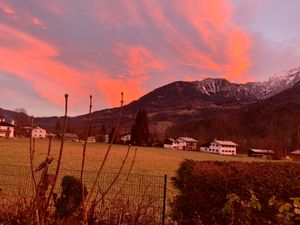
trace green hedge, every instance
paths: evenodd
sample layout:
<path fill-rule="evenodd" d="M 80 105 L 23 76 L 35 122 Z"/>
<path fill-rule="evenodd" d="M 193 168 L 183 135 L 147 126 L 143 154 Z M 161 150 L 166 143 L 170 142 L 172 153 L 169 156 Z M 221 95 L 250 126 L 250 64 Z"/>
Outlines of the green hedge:
<path fill-rule="evenodd" d="M 180 164 L 176 177 L 172 178 L 174 187 L 178 189 L 180 194 L 176 198 L 176 200 L 172 203 L 173 215 L 175 219 L 180 220 L 180 224 L 184 225 L 203 224 L 207 225 L 212 224 L 230 224 L 232 219 L 225 217 L 222 210 L 229 199 L 226 198 L 227 194 L 234 193 L 246 201 L 251 198 L 251 191 L 253 191 L 263 207 L 259 210 L 251 212 L 251 221 L 243 221 L 239 224 L 277 224 L 275 217 L 277 208 L 267 207 L 270 199 L 274 196 L 278 199 L 284 202 L 288 202 L 291 197 L 300 197 L 299 181 L 300 175 L 300 164 L 290 163 L 265 163 L 221 162 L 205 162 L 186 160 Z"/>

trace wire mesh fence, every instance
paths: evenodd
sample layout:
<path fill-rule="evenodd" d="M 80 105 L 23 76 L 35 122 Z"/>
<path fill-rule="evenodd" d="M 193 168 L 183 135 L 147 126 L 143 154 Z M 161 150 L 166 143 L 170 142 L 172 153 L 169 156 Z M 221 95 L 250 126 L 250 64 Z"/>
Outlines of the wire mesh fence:
<path fill-rule="evenodd" d="M 116 217 L 116 214 L 132 215 L 137 212 L 147 214 L 147 219 L 151 219 L 151 221 L 144 221 L 144 224 L 162 224 L 164 219 L 164 215 L 166 179 L 164 176 L 158 176 L 122 173 L 118 176 L 117 172 L 102 171 L 99 179 L 97 183 L 97 189 L 94 197 L 103 195 L 103 193 L 107 193 L 95 211 L 103 218 Z M 1 193 L 4 198 L 12 204 L 22 198 L 32 198 L 33 192 L 33 182 L 31 170 L 29 166 L 0 164 L 0 183 Z M 67 175 L 80 179 L 80 170 L 61 169 L 58 177 L 58 181 L 54 191 L 60 196 L 62 178 Z M 84 171 L 84 175 L 85 185 L 88 191 L 90 189 L 96 177 L 97 171 Z M 40 172 L 35 173 L 36 180 L 40 179 Z M 54 173 L 54 168 L 49 168 L 49 173 Z M 110 187 L 113 182 L 113 185 L 110 189 Z"/>

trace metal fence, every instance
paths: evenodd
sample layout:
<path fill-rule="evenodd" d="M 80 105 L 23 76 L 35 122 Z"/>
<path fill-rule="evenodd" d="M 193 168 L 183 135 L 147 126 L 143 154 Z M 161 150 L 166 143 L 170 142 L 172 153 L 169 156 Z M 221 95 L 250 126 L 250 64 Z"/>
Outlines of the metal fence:
<path fill-rule="evenodd" d="M 97 184 L 97 188 L 95 195 L 101 195 L 108 189 L 111 183 L 115 181 L 114 185 L 108 191 L 98 208 L 99 215 L 104 218 L 108 218 L 117 213 L 124 213 L 131 214 L 142 211 L 146 216 L 146 214 L 153 220 L 150 224 L 164 224 L 166 193 L 166 184 L 167 180 L 166 176 L 160 176 L 133 174 L 121 173 L 116 181 L 117 172 L 102 171 Z M 9 199 L 12 204 L 14 199 L 24 198 L 28 198 L 32 197 L 33 189 L 33 182 L 30 167 L 26 166 L 0 164 L 0 185 L 2 196 Z M 67 175 L 80 178 L 80 170 L 61 169 L 58 177 L 58 181 L 54 191 L 59 195 L 61 187 L 60 185 L 63 177 Z M 96 177 L 97 171 L 84 171 L 85 186 L 90 189 Z M 38 181 L 40 174 L 41 173 L 35 173 Z M 49 172 L 54 171 L 54 168 L 49 168 Z"/>

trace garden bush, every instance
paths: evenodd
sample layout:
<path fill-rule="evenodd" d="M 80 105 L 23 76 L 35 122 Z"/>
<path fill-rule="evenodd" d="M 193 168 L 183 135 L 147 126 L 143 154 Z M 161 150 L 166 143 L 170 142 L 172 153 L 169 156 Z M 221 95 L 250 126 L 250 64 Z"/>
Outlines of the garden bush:
<path fill-rule="evenodd" d="M 173 216 L 183 225 L 203 224 L 207 225 L 212 224 L 232 224 L 232 219 L 225 215 L 223 210 L 228 200 L 228 194 L 235 194 L 240 197 L 242 203 L 251 202 L 253 197 L 252 193 L 254 193 L 258 200 L 262 207 L 253 208 L 249 207 L 246 211 L 247 215 L 234 215 L 240 217 L 237 221 L 241 224 L 277 224 L 275 217 L 278 209 L 269 207 L 269 200 L 275 196 L 278 201 L 289 202 L 291 197 L 300 197 L 299 183 L 300 173 L 300 164 L 290 163 L 269 163 L 265 162 L 255 163 L 231 162 L 200 162 L 189 160 L 184 160 L 177 171 L 177 176 L 172 178 L 174 187 L 180 191 L 172 205 Z"/>

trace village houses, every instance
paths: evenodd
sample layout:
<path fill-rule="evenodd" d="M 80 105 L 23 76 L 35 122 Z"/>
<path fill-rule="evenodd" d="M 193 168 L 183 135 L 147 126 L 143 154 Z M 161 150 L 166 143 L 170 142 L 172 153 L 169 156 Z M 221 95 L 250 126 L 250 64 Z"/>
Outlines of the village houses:
<path fill-rule="evenodd" d="M 166 139 L 164 143 L 164 148 L 172 149 L 185 150 L 189 150 L 193 151 L 197 150 L 197 146 L 198 142 L 196 139 L 188 137 L 180 137 L 176 139 L 170 138 Z"/>
<path fill-rule="evenodd" d="M 212 141 L 204 144 L 200 146 L 200 151 L 212 153 L 223 155 L 236 155 L 236 149 L 238 145 L 235 143 L 231 141 L 218 140 L 216 139 Z"/>
<path fill-rule="evenodd" d="M 272 159 L 274 154 L 274 151 L 273 150 L 257 149 L 249 149 L 248 152 L 248 156 L 251 157 L 263 158 L 268 159 Z"/>
<path fill-rule="evenodd" d="M 131 134 L 129 133 L 127 134 L 125 134 L 121 136 L 120 135 L 120 139 L 123 144 L 127 144 L 130 143 L 131 139 Z"/>
<path fill-rule="evenodd" d="M 10 121 L 12 122 L 10 123 L 6 121 L 4 120 L 6 119 L 1 119 L 0 124 L 0 137 L 3 137 L 10 138 L 14 137 L 14 121 Z"/>
<path fill-rule="evenodd" d="M 42 139 L 46 138 L 47 134 L 47 131 L 44 129 L 40 127 L 36 127 L 32 129 L 31 136 L 34 138 L 42 138 Z"/>

